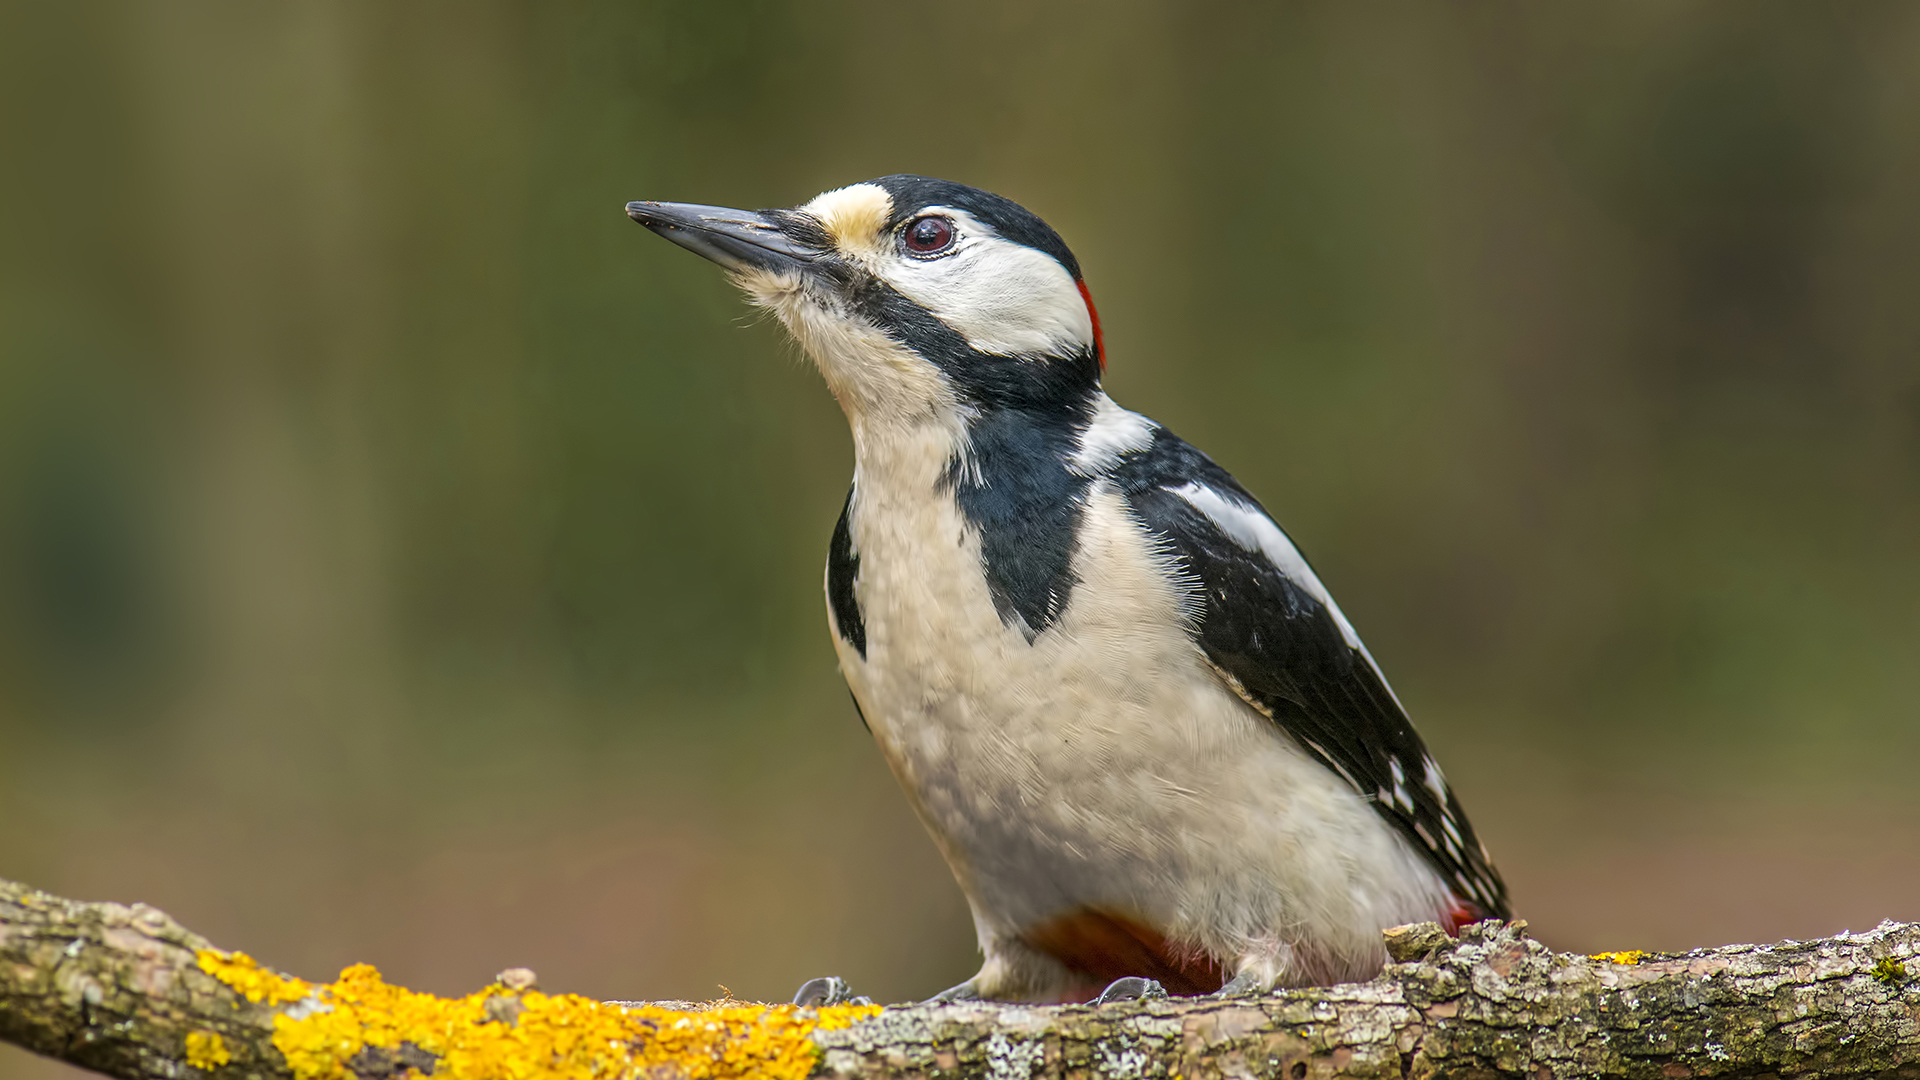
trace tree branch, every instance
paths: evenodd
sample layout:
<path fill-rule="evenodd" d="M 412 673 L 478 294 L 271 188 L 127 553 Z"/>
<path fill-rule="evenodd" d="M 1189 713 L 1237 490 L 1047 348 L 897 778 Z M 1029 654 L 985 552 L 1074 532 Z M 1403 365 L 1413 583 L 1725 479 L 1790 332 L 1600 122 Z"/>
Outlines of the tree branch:
<path fill-rule="evenodd" d="M 1470 926 L 1456 943 L 1429 923 L 1387 932 L 1394 963 L 1375 982 L 1287 992 L 1250 1000 L 1181 999 L 1092 1008 L 964 1004 L 807 1010 L 740 1003 L 603 1003 L 537 991 L 529 972 L 506 972 L 498 983 L 463 999 L 441 999 L 388 986 L 368 967 L 351 968 L 334 984 L 308 984 L 219 951 L 154 908 L 68 901 L 0 880 L 0 1040 L 127 1080 L 402 1080 L 410 1072 L 477 1080 L 708 1077 L 986 1077 L 1013 1080 L 1044 1076 L 1181 1077 L 1619 1077 L 1652 1080 L 1733 1077 L 1920 1077 L 1920 979 L 1906 972 L 1920 946 L 1920 924 L 1885 923 L 1870 932 L 1810 942 L 1700 950 L 1685 954 L 1559 955 L 1524 937 L 1524 924 Z"/>

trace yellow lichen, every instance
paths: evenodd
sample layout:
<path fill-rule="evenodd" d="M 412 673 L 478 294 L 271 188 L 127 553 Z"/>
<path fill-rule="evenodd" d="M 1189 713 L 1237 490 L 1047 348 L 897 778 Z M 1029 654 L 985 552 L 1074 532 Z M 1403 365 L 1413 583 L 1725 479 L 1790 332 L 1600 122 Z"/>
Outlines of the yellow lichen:
<path fill-rule="evenodd" d="M 812 1010 L 725 1002 L 701 1011 L 615 1006 L 574 995 L 548 995 L 533 990 L 516 997 L 517 1016 L 506 1023 L 507 1010 L 488 1011 L 488 1001 L 504 993 L 498 986 L 460 999 L 445 999 L 389 985 L 371 965 L 348 967 L 335 984 L 312 986 L 216 955 L 212 965 L 203 953 L 201 966 L 254 1000 L 297 1001 L 312 992 L 323 1009 L 301 1008 L 275 1017 L 273 1040 L 298 1080 L 348 1080 L 347 1061 L 364 1048 L 395 1050 L 408 1043 L 438 1058 L 432 1072 L 436 1080 L 610 1080 L 663 1073 L 698 1080 L 745 1078 L 802 1080 L 816 1064 L 817 1048 L 808 1036 L 813 1030 L 841 1028 L 881 1011 L 876 1007 L 845 1006 Z"/>
<path fill-rule="evenodd" d="M 1627 966 L 1637 965 L 1651 955 L 1647 950 L 1626 950 L 1619 951 L 1590 954 L 1589 959 Z"/>
<path fill-rule="evenodd" d="M 226 953 L 211 949 L 202 949 L 197 952 L 198 967 L 237 990 L 251 1002 L 275 1005 L 288 1004 L 302 999 L 311 992 L 312 986 L 302 980 L 281 975 L 263 967 L 243 952 Z"/>
<path fill-rule="evenodd" d="M 230 1064 L 232 1057 L 221 1035 L 210 1030 L 195 1030 L 185 1037 L 185 1050 L 188 1064 L 202 1070 L 209 1070 Z"/>

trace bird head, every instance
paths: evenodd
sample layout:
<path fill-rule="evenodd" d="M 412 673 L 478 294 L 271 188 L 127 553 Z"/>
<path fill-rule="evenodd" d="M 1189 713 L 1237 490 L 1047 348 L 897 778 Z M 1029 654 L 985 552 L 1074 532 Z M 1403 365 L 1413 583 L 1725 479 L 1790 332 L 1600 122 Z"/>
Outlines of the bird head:
<path fill-rule="evenodd" d="M 638 201 L 627 204 L 629 217 L 656 233 L 723 266 L 756 304 L 774 313 L 810 355 L 855 424 L 898 422 L 993 408 L 1047 410 L 1081 404 L 1098 391 L 1104 360 L 1098 318 L 1072 252 L 1043 220 L 1006 198 L 965 185 L 913 175 L 893 175 L 829 191 L 796 208 L 751 211 L 704 205 Z"/>

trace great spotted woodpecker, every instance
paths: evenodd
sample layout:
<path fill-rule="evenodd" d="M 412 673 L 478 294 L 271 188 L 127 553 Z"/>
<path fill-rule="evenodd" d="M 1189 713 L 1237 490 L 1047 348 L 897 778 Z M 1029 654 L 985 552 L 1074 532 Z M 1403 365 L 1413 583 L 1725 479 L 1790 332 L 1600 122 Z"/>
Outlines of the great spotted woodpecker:
<path fill-rule="evenodd" d="M 1243 993 L 1372 977 L 1383 964 L 1382 928 L 1427 919 L 1450 925 L 1509 914 L 1505 888 L 1455 796 L 1370 654 L 1301 553 L 1248 491 L 1203 453 L 1103 393 L 1104 350 L 1098 317 L 1073 253 L 1044 221 L 1009 200 L 967 185 L 897 174 L 827 192 L 798 208 L 755 211 L 659 202 L 630 202 L 631 219 L 726 268 L 753 303 L 774 313 L 817 365 L 850 423 L 855 453 L 854 482 L 830 543 L 825 586 L 833 640 L 859 712 L 969 900 L 985 962 L 975 976 L 938 997 L 1053 1002 L 1158 994 Z M 840 997 L 839 980 L 814 980 L 799 1000 Z"/>

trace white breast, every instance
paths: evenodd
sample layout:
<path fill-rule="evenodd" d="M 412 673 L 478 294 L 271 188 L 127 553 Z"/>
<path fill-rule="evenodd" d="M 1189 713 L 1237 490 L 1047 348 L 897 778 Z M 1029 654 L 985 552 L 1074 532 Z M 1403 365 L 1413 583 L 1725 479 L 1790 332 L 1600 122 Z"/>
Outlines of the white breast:
<path fill-rule="evenodd" d="M 1445 895 L 1435 876 L 1360 797 L 1225 687 L 1187 632 L 1184 595 L 1172 585 L 1173 571 L 1115 490 L 1097 480 L 1088 501 L 1075 561 L 1079 582 L 1060 618 L 1030 643 L 997 615 L 981 568 L 979 539 L 938 484 L 957 434 L 929 426 L 918 435 L 860 447 L 850 527 L 860 566 L 855 589 L 866 625 L 866 658 L 839 642 L 843 669 L 882 750 L 968 895 L 984 944 L 1085 905 L 1130 914 L 1178 941 L 1227 957 L 1269 951 L 1283 967 L 1288 945 L 1308 939 L 1358 973 L 1378 964 L 1380 927 L 1435 916 Z"/>

